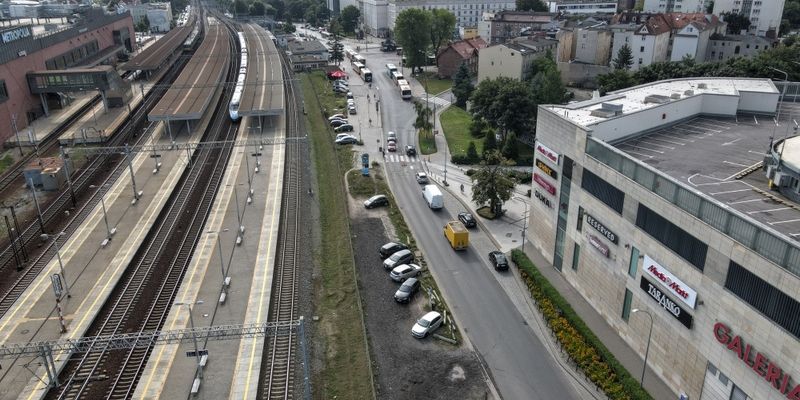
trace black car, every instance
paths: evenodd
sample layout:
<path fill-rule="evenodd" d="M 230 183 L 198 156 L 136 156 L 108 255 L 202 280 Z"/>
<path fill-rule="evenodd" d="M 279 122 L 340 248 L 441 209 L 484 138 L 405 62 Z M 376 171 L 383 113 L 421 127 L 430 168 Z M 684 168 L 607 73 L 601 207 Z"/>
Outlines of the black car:
<path fill-rule="evenodd" d="M 409 156 L 415 156 L 417 155 L 417 151 L 414 145 L 407 145 L 406 148 L 406 155 Z"/>
<path fill-rule="evenodd" d="M 495 269 L 499 271 L 504 271 L 508 269 L 508 262 L 505 254 L 499 251 L 493 251 L 489 253 L 489 259 L 492 263 Z"/>
<path fill-rule="evenodd" d="M 475 219 L 471 213 L 465 212 L 459 212 L 458 215 L 458 219 L 463 223 L 465 227 L 470 228 L 474 227 L 478 224 L 477 223 Z"/>
<path fill-rule="evenodd" d="M 403 250 L 409 248 L 405 244 L 393 242 L 389 242 L 382 246 L 379 252 L 382 259 L 386 258 L 398 251 Z"/>
<path fill-rule="evenodd" d="M 414 294 L 420 287 L 420 281 L 416 278 L 407 278 L 402 284 L 399 288 L 394 295 L 395 301 L 399 303 L 408 303 L 412 299 Z"/>
<path fill-rule="evenodd" d="M 334 129 L 334 132 L 338 133 L 345 132 L 351 132 L 355 129 L 354 128 L 351 124 L 344 124 L 339 126 Z"/>
<path fill-rule="evenodd" d="M 388 206 L 389 204 L 388 198 L 384 195 L 375 195 L 370 198 L 364 202 L 365 208 L 369 209 L 382 206 Z"/>

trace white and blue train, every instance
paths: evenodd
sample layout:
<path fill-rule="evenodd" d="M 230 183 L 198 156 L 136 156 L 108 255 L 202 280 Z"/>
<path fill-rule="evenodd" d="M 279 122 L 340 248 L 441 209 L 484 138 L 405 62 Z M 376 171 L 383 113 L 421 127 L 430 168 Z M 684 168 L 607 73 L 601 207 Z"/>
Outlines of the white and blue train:
<path fill-rule="evenodd" d="M 239 73 L 229 107 L 230 118 L 234 121 L 238 121 L 241 117 L 239 114 L 239 107 L 245 82 L 247 66 L 247 61 L 248 55 L 245 38 L 242 32 L 237 32 L 241 50 L 241 56 Z"/>

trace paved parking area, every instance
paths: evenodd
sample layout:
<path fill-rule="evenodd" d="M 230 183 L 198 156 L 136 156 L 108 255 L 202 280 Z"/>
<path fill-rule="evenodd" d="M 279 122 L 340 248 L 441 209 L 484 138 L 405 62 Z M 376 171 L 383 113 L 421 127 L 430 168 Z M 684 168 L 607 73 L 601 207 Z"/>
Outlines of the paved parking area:
<path fill-rule="evenodd" d="M 783 103 L 780 124 L 776 124 L 773 118 L 767 116 L 749 115 L 739 115 L 736 119 L 700 116 L 646 135 L 615 144 L 617 148 L 681 181 L 686 182 L 698 190 L 778 231 L 800 240 L 800 205 L 782 197 L 778 192 L 769 191 L 767 178 L 762 170 L 758 169 L 742 179 L 735 179 L 737 174 L 762 162 L 773 137 L 783 137 L 794 125 L 800 114 L 800 104 Z M 773 197 L 765 196 L 768 191 Z"/>

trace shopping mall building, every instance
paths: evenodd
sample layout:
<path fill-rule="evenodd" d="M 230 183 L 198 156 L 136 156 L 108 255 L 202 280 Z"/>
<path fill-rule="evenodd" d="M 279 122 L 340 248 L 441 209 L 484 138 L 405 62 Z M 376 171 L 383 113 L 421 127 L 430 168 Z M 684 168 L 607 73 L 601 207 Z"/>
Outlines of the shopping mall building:
<path fill-rule="evenodd" d="M 770 79 L 700 78 L 662 81 L 630 88 L 591 100 L 562 106 L 541 106 L 538 113 L 533 186 L 530 240 L 621 336 L 644 358 L 652 316 L 652 334 L 648 364 L 675 392 L 675 399 L 684 394 L 690 399 L 800 399 L 800 235 L 800 205 L 791 199 L 799 187 L 787 161 L 798 160 L 800 146 L 782 146 L 794 133 L 797 106 L 781 101 L 781 92 Z"/>
<path fill-rule="evenodd" d="M 32 94 L 28 80 L 33 72 L 88 68 L 117 61 L 115 55 L 121 52 L 132 52 L 135 48 L 134 31 L 130 12 L 110 14 L 96 8 L 85 10 L 67 23 L 34 25 L 26 22 L 34 19 L 22 20 L 14 24 L 0 28 L 0 143 L 4 142 L 17 131 L 24 131 L 29 122 L 48 114 L 50 109 L 60 107 L 67 99 L 66 93 L 54 93 Z"/>

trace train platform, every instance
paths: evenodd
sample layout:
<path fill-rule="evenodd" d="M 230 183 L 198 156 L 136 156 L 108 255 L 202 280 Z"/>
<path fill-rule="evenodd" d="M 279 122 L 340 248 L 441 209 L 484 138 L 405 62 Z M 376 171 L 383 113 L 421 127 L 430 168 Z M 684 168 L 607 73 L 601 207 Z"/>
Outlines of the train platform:
<path fill-rule="evenodd" d="M 255 24 L 246 24 L 243 30 L 246 40 L 248 51 L 248 63 L 244 87 L 239 107 L 239 114 L 243 116 L 254 116 L 258 117 L 281 114 L 284 109 L 284 85 L 282 75 L 282 62 L 278 50 L 265 29 Z"/>
<path fill-rule="evenodd" d="M 51 285 L 51 276 L 61 271 L 58 259 L 53 259 L 0 321 L 0 345 L 62 339 L 76 339 L 82 337 L 97 315 L 165 204 L 187 165 L 187 153 L 182 151 L 162 152 L 160 172 L 153 173 L 153 163 L 149 153 L 137 153 L 133 160 L 137 188 L 143 194 L 134 205 L 131 177 L 127 172 L 108 188 L 104 200 L 109 225 L 116 228 L 116 233 L 106 246 L 101 244 L 108 235 L 102 207 L 99 203 L 87 219 L 60 249 L 60 258 L 65 276 L 64 280 L 71 296 L 62 298 L 61 304 L 66 332 L 61 334 L 55 298 Z M 28 357 L 0 361 L 2 367 L 0 399 L 41 399 L 46 393 L 46 374 L 38 359 Z M 169 144 L 169 140 L 161 127 L 145 144 Z M 66 364 L 69 354 L 54 353 L 54 362 L 59 371 Z M 192 137 L 185 137 L 187 141 L 200 141 L 201 129 Z"/>
<path fill-rule="evenodd" d="M 222 189 L 218 195 L 184 281 L 175 301 L 187 305 L 172 307 L 164 325 L 163 330 L 185 329 L 195 327 L 266 322 L 271 292 L 273 268 L 277 245 L 284 164 L 284 144 L 278 144 L 257 149 L 250 147 L 236 149 L 229 162 Z M 250 338 L 240 340 L 200 341 L 198 348 L 207 351 L 207 363 L 198 386 L 193 387 L 197 365 L 197 358 L 186 354 L 195 350 L 193 344 L 158 345 L 153 351 L 134 395 L 136 399 L 189 398 L 194 388 L 198 398 L 214 399 L 227 398 L 254 398 L 257 388 L 264 338 Z M 270 132 L 258 133 L 258 129 L 251 129 L 254 118 L 243 118 L 238 140 L 285 137 L 282 127 Z M 252 201 L 248 201 L 248 185 L 253 189 Z M 224 277 L 230 277 L 230 285 L 224 289 Z M 255 173 L 256 158 L 260 159 L 259 173 Z M 283 120 L 279 118 L 275 126 L 283 127 Z M 241 235 L 241 245 L 235 244 Z M 242 235 L 240 226 L 245 227 Z"/>
<path fill-rule="evenodd" d="M 200 47 L 184 68 L 182 72 L 157 104 L 153 108 L 148 115 L 149 121 L 182 121 L 199 120 L 205 115 L 208 107 L 215 96 L 226 72 L 230 57 L 229 33 L 220 25 L 211 25 Z"/>

